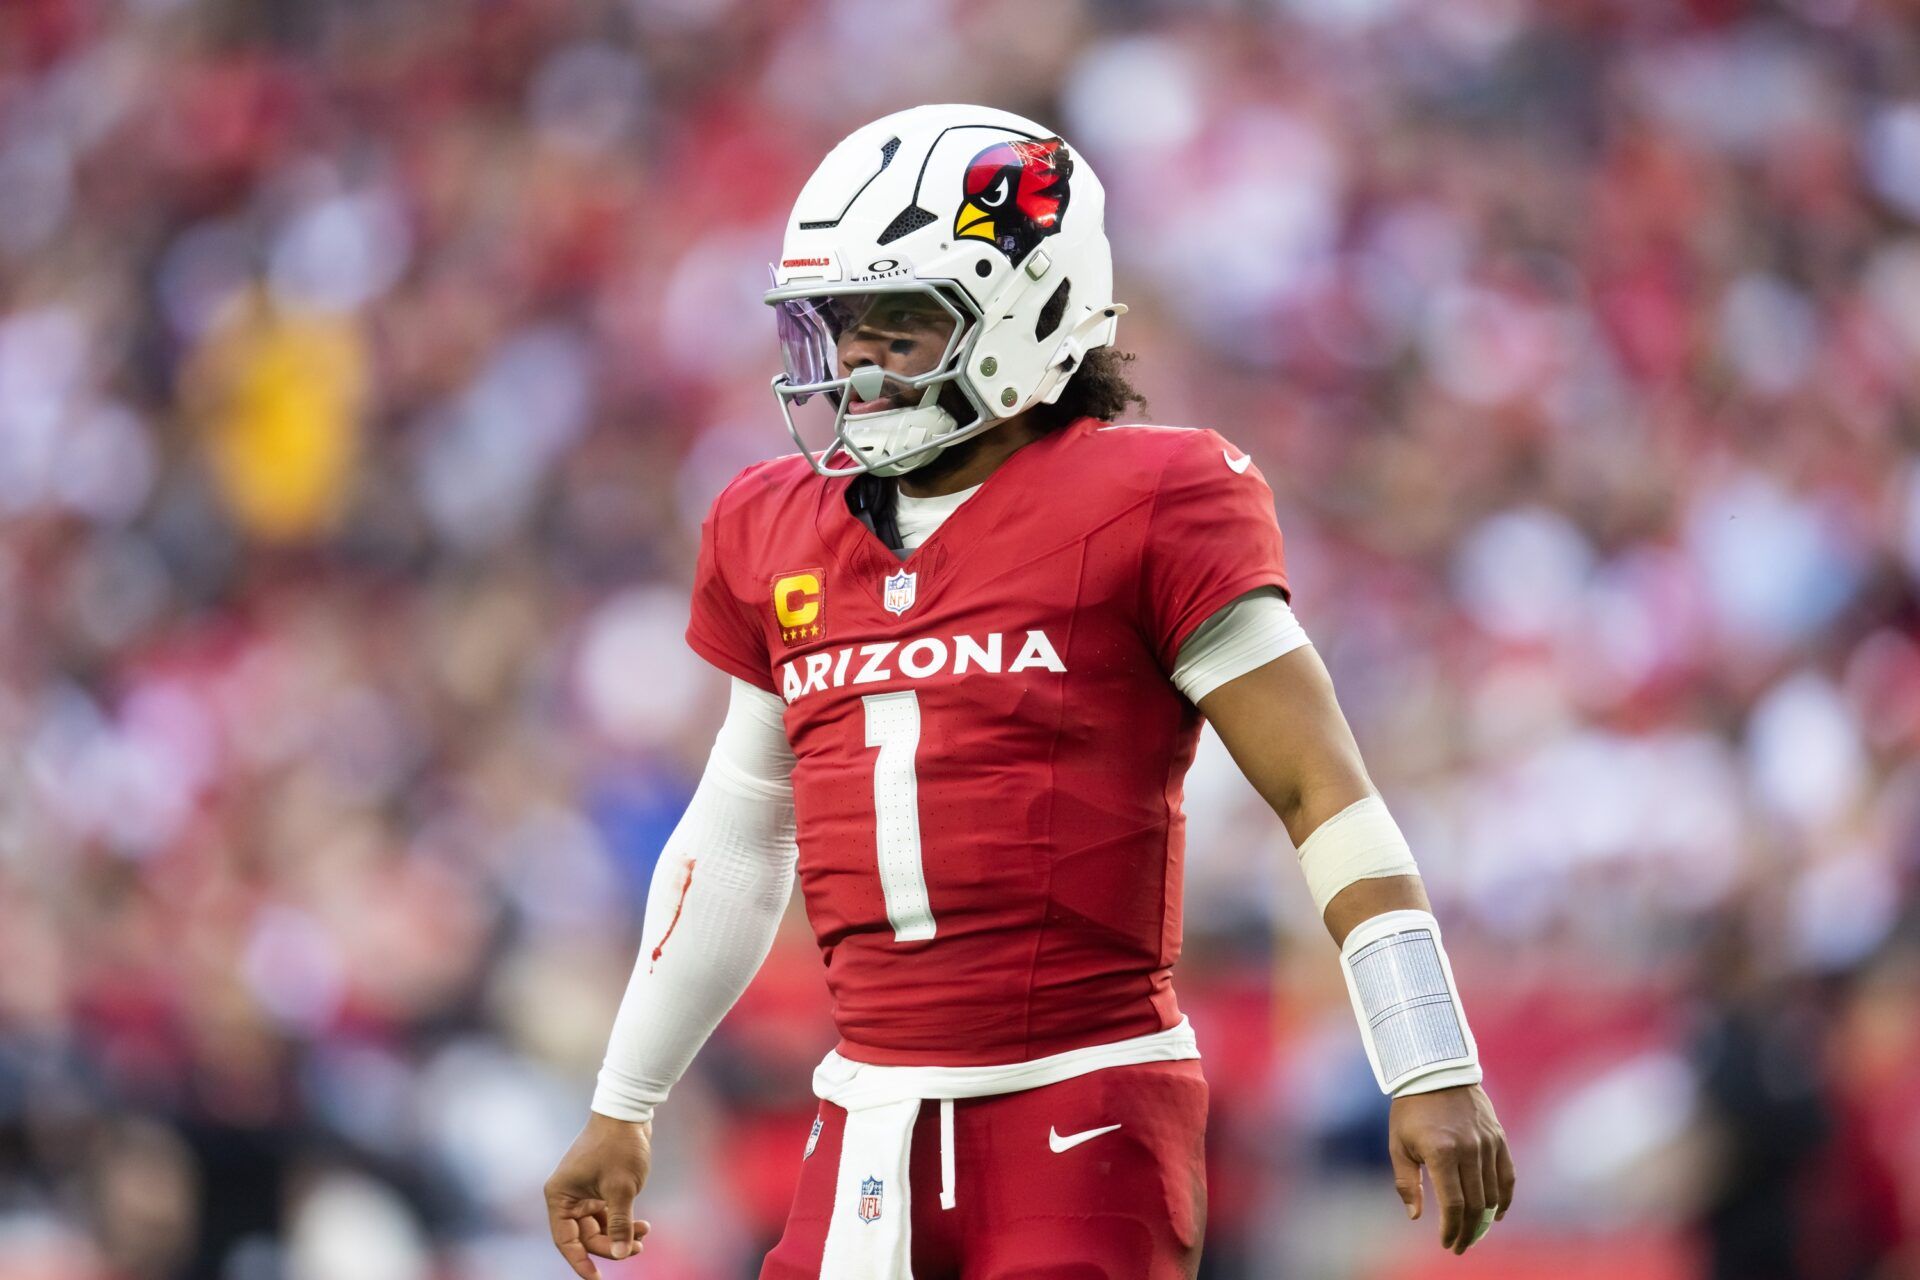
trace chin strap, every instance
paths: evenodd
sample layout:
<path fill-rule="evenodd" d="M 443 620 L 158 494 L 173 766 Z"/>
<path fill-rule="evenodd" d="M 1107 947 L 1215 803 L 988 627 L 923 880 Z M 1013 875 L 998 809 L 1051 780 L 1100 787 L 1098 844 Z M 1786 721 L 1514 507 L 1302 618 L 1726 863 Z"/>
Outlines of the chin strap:
<path fill-rule="evenodd" d="M 871 420 L 862 422 L 843 413 L 838 428 L 841 446 L 852 456 L 867 461 L 868 450 L 883 451 L 887 456 L 871 464 L 871 474 L 886 476 L 903 474 L 939 455 L 941 449 L 934 449 L 902 465 L 891 460 L 924 447 L 930 441 L 944 434 L 957 434 L 958 419 L 938 401 L 942 383 L 929 384 L 918 404 L 864 416 Z M 863 400 L 880 391 L 885 375 L 877 366 L 864 366 L 850 374 L 852 390 Z M 859 436 L 871 433 L 878 440 L 861 440 Z M 869 392 L 860 391 L 863 379 Z"/>

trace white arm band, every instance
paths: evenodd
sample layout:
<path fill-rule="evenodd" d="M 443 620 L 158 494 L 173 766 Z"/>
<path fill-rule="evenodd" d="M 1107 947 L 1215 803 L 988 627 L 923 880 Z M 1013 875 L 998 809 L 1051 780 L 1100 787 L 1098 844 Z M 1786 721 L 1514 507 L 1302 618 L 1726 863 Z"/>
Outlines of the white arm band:
<path fill-rule="evenodd" d="M 1194 704 L 1220 686 L 1310 642 L 1287 602 L 1275 588 L 1267 587 L 1242 596 L 1217 610 L 1184 641 L 1177 656 L 1171 683 Z"/>
<path fill-rule="evenodd" d="M 767 956 L 790 895 L 797 858 L 790 776 L 794 758 L 784 732 L 782 699 L 735 678 L 727 716 L 698 787 L 659 858 L 647 897 L 640 952 L 614 1026 L 592 1103 L 593 1111 L 620 1120 L 647 1121 Z"/>
<path fill-rule="evenodd" d="M 1374 1077 L 1383 1092 L 1397 1097 L 1481 1082 L 1482 1076 L 1475 1042 L 1464 1013 L 1436 919 L 1428 911 L 1395 910 L 1365 919 L 1349 933 L 1341 948 L 1341 964 Z"/>
<path fill-rule="evenodd" d="M 1381 798 L 1374 794 L 1353 803 L 1319 825 L 1298 848 L 1299 861 L 1318 913 L 1324 916 L 1327 906 L 1341 890 L 1362 879 L 1419 874 L 1408 844 Z"/>

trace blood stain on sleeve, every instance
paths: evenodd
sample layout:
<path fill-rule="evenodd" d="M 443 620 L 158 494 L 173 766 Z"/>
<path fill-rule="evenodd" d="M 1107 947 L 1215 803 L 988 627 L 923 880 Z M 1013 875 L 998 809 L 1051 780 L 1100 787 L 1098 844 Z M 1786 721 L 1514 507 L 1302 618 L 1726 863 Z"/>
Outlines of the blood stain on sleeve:
<path fill-rule="evenodd" d="M 650 973 L 663 954 L 664 948 L 676 927 L 684 909 L 686 898 L 692 883 L 696 860 L 689 860 L 673 915 L 666 930 L 652 952 L 649 968 Z"/>

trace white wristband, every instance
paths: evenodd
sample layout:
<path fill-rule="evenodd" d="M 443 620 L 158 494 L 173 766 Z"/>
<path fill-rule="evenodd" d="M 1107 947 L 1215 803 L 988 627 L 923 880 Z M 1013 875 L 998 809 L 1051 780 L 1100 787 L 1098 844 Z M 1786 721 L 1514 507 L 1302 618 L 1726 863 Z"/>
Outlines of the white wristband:
<path fill-rule="evenodd" d="M 1481 1077 L 1477 1048 L 1462 1006 L 1436 919 L 1428 911 L 1394 910 L 1364 920 L 1349 933 L 1341 948 L 1341 964 L 1371 1067 L 1382 1092 L 1397 1096 L 1478 1083 Z"/>

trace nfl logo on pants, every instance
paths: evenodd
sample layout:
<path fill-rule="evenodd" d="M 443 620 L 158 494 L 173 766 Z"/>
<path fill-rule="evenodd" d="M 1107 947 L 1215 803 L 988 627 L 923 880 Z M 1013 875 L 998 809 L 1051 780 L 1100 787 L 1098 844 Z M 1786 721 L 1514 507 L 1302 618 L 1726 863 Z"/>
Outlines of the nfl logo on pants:
<path fill-rule="evenodd" d="M 916 575 L 903 570 L 884 578 L 883 606 L 897 616 L 905 613 L 915 602 Z"/>
<path fill-rule="evenodd" d="M 858 1216 L 864 1222 L 870 1223 L 880 1218 L 883 1181 L 869 1177 L 862 1181 L 858 1210 Z"/>

